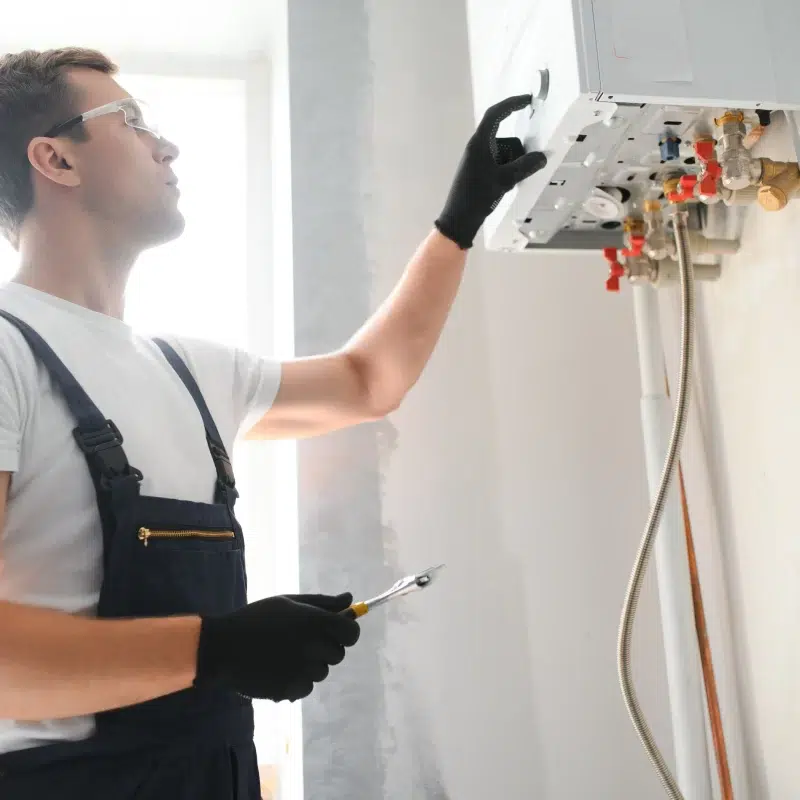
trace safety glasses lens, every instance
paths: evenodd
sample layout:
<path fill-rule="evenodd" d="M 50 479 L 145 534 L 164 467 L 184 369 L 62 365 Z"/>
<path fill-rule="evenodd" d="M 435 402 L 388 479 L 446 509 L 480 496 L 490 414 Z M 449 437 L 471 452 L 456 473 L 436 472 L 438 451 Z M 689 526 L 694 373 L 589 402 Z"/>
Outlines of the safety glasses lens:
<path fill-rule="evenodd" d="M 126 124 L 136 129 L 158 136 L 158 127 L 153 117 L 152 111 L 147 104 L 140 101 L 129 101 L 121 108 L 125 115 Z"/>

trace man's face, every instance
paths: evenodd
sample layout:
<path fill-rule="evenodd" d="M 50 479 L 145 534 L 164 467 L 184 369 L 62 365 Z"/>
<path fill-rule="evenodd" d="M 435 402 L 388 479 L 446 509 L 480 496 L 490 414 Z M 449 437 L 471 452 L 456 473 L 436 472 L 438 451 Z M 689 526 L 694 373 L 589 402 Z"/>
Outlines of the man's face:
<path fill-rule="evenodd" d="M 172 165 L 179 152 L 177 147 L 169 141 L 128 125 L 122 110 L 84 121 L 90 139 L 84 143 L 69 142 L 69 156 L 74 162 L 75 196 L 84 208 L 101 224 L 111 240 L 142 250 L 176 238 L 184 231 L 185 220 L 178 208 L 179 193 Z M 130 96 L 111 76 L 89 69 L 76 69 L 69 72 L 69 80 L 78 90 L 80 99 L 75 113 L 82 113 Z"/>

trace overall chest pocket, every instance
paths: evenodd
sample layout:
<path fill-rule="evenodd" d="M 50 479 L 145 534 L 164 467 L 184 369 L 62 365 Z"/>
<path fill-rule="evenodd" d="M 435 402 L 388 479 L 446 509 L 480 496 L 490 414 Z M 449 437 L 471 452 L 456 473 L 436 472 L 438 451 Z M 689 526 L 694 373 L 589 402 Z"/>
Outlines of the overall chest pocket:
<path fill-rule="evenodd" d="M 133 549 L 131 571 L 135 578 L 129 586 L 129 597 L 132 614 L 138 616 L 164 616 L 188 614 L 215 615 L 228 613 L 246 604 L 246 579 L 244 553 L 234 532 L 230 530 L 187 528 L 165 528 L 154 526 L 140 526 L 136 534 L 138 541 Z"/>

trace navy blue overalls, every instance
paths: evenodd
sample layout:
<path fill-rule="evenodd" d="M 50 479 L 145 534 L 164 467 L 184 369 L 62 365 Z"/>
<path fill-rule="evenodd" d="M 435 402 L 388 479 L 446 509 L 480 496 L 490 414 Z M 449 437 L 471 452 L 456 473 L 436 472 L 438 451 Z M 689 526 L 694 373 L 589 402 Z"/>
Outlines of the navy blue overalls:
<path fill-rule="evenodd" d="M 85 457 L 96 491 L 104 538 L 103 575 L 97 615 L 102 618 L 122 618 L 224 614 L 247 604 L 243 535 L 233 510 L 238 495 L 229 458 L 198 385 L 178 354 L 164 341 L 156 342 L 190 393 L 202 417 L 217 476 L 214 504 L 207 504 L 140 495 L 141 472 L 129 464 L 122 446 L 123 437 L 111 420 L 107 420 L 48 344 L 24 322 L 1 310 L 0 314 L 18 328 L 63 395 L 77 425 L 73 434 Z M 228 690 L 192 688 L 144 703 L 96 715 L 96 733 L 86 741 L 57 743 L 0 755 L 0 799 L 12 800 L 257 800 L 261 797 L 253 733 L 252 701 Z"/>

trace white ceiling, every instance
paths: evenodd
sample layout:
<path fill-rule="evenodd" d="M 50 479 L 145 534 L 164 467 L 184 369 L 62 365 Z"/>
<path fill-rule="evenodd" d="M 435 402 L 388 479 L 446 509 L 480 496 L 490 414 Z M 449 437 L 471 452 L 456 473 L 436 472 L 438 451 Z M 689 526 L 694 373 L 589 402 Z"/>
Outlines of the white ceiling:
<path fill-rule="evenodd" d="M 39 0 L 35 3 L 4 3 L 0 51 L 5 52 L 32 47 L 38 49 L 57 46 L 74 45 L 95 47 L 120 60 L 129 55 L 135 59 L 173 55 L 180 59 L 204 57 L 233 61 L 268 52 L 272 19 L 281 3 L 277 0 L 141 0 L 131 4 L 102 0 L 83 0 L 70 8 L 59 0 Z"/>

